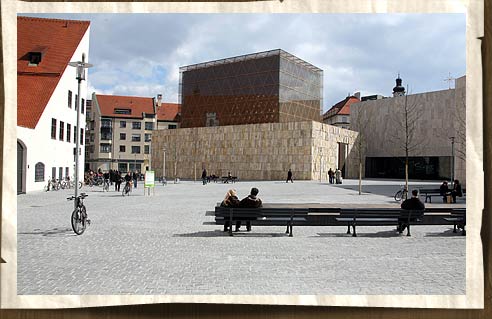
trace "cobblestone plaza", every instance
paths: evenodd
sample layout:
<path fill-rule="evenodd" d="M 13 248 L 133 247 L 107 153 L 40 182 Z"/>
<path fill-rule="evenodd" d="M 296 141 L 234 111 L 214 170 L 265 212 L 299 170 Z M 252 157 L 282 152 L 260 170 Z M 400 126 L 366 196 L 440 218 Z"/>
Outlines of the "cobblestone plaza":
<path fill-rule="evenodd" d="M 92 223 L 83 235 L 77 237 L 70 228 L 70 214 L 74 203 L 65 200 L 74 190 L 61 190 L 57 192 L 34 192 L 18 196 L 17 234 L 18 270 L 18 295 L 102 295 L 106 294 L 233 295 L 344 295 L 348 294 L 453 295 L 465 293 L 465 237 L 452 232 L 452 226 L 414 226 L 411 237 L 397 235 L 393 227 L 358 227 L 358 237 L 347 236 L 345 227 L 294 227 L 294 237 L 286 237 L 284 227 L 253 227 L 252 232 L 241 231 L 232 238 L 223 232 L 221 225 L 205 224 L 213 221 L 213 217 L 204 215 L 221 201 L 228 188 L 236 188 L 240 198 L 245 197 L 252 187 L 258 187 L 263 203 L 310 203 L 398 205 L 391 197 L 400 185 L 395 181 L 364 181 L 364 193 L 358 196 L 356 180 L 345 180 L 343 185 L 331 185 L 324 181 L 296 181 L 292 184 L 281 181 L 257 182 L 241 182 L 234 184 L 211 183 L 204 186 L 200 182 L 184 181 L 178 184 L 156 185 L 153 197 L 144 196 L 143 183 L 127 198 L 114 191 L 104 192 L 98 187 L 82 189 L 89 194 L 85 202 Z M 437 186 L 437 183 L 423 182 L 418 185 Z M 464 201 L 454 205 L 463 207 Z"/>

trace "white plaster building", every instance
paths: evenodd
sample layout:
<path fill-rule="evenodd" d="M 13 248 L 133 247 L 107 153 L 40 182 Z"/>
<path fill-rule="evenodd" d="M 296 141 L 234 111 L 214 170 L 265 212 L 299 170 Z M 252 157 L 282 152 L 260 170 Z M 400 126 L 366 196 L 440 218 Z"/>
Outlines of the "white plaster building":
<path fill-rule="evenodd" d="M 83 61 L 88 62 L 90 21 L 83 21 L 18 17 L 18 54 L 17 69 L 18 74 L 17 103 L 17 192 L 22 193 L 37 190 L 42 190 L 50 178 L 54 177 L 58 179 L 68 176 L 73 179 L 75 167 L 74 154 L 76 143 L 75 136 L 77 108 L 78 83 L 76 79 L 76 68 L 67 65 L 72 61 Z M 87 81 L 81 81 L 81 111 L 79 132 L 81 143 L 79 162 L 79 175 L 83 176 L 84 151 L 85 99 L 87 92 Z"/>

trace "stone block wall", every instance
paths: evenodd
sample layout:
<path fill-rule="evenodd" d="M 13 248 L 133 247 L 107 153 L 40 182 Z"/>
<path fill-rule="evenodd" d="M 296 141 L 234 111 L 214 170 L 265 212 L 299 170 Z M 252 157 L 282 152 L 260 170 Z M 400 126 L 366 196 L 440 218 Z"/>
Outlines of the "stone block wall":
<path fill-rule="evenodd" d="M 186 128 L 158 131 L 154 132 L 152 144 L 152 164 L 157 176 L 163 175 L 163 163 L 165 155 L 165 169 L 167 180 L 176 177 L 190 179 L 200 179 L 203 168 L 206 168 L 208 174 L 214 174 L 225 177 L 230 170 L 232 175 L 244 180 L 281 180 L 286 179 L 288 169 L 292 169 L 295 179 L 301 180 L 320 179 L 320 169 L 324 180 L 328 179 L 325 175 L 330 167 L 334 168 L 338 158 L 338 142 L 346 142 L 350 149 L 357 134 L 355 132 L 312 121 L 305 122 L 273 123 L 210 127 Z"/>

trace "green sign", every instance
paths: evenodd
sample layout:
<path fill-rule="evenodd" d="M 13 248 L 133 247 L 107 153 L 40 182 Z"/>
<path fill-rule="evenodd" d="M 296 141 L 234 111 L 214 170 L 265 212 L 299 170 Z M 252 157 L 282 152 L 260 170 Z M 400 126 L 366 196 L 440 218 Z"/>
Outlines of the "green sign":
<path fill-rule="evenodd" d="M 145 176 L 145 178 L 144 187 L 148 188 L 153 187 L 155 186 L 155 182 L 154 177 L 155 176 L 154 171 L 146 171 Z"/>

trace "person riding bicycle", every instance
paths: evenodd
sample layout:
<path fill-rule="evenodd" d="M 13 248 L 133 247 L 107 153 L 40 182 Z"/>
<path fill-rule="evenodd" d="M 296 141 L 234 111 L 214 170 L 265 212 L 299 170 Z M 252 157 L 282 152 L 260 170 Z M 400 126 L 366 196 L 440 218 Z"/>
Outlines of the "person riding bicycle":
<path fill-rule="evenodd" d="M 110 173 L 106 171 L 103 175 L 104 181 L 104 186 L 107 186 L 109 188 L 110 177 Z"/>
<path fill-rule="evenodd" d="M 131 183 L 132 179 L 133 179 L 131 174 L 130 171 L 128 171 L 124 178 L 125 182 L 126 182 L 125 184 L 125 188 L 128 187 L 129 187 L 130 190 L 131 188 Z"/>

